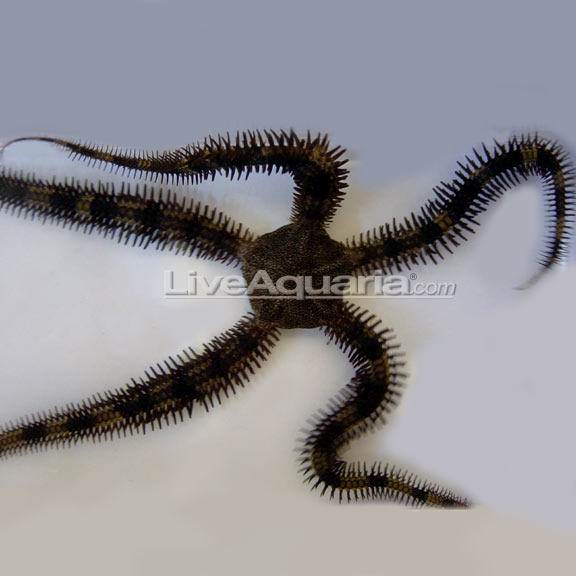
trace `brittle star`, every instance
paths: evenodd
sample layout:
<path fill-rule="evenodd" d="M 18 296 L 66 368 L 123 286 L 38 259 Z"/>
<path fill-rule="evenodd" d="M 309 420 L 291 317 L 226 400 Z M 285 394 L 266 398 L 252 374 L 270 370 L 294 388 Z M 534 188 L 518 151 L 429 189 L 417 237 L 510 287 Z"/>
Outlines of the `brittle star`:
<path fill-rule="evenodd" d="M 508 189 L 533 176 L 541 178 L 550 229 L 538 269 L 526 287 L 567 254 L 575 202 L 573 167 L 567 153 L 556 142 L 528 134 L 475 152 L 456 171 L 454 179 L 435 188 L 435 196 L 403 222 L 393 221 L 343 243 L 331 239 L 326 230 L 343 199 L 347 175 L 343 148 L 330 146 L 327 136 L 300 137 L 293 132 L 261 131 L 207 138 L 203 143 L 161 153 L 132 153 L 50 137 L 27 137 L 9 141 L 38 140 L 57 145 L 73 157 L 162 181 L 196 183 L 221 175 L 231 178 L 275 170 L 292 175 L 295 188 L 290 224 L 258 237 L 220 212 L 192 200 L 185 202 L 155 188 L 133 189 L 123 184 L 118 191 L 112 184 L 51 181 L 5 169 L 0 170 L 0 207 L 22 216 L 36 218 L 133 243 L 241 265 L 247 284 L 263 271 L 273 283 L 283 278 L 311 278 L 314 289 L 323 286 L 323 279 L 398 271 L 415 264 L 436 263 L 473 232 L 477 216 Z M 349 443 L 381 424 L 399 400 L 404 377 L 403 362 L 389 328 L 381 329 L 379 320 L 337 296 L 330 298 L 262 298 L 258 289 L 249 297 L 253 311 L 207 345 L 201 354 L 188 350 L 149 370 L 144 377 L 118 389 L 94 396 L 75 404 L 23 418 L 0 429 L 0 456 L 5 456 L 51 446 L 67 445 L 88 439 L 98 440 L 161 426 L 191 416 L 196 404 L 208 409 L 242 385 L 267 356 L 284 328 L 319 328 L 347 354 L 356 375 L 316 417 L 301 446 L 301 471 L 313 487 L 341 500 L 378 499 L 441 507 L 467 507 L 472 504 L 464 497 L 389 465 L 345 462 L 340 455 Z"/>

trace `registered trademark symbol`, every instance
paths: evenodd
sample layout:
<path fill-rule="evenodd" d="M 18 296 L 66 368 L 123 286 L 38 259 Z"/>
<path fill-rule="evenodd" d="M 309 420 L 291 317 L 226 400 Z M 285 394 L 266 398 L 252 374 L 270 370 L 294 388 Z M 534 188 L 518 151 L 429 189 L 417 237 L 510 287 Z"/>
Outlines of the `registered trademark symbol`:
<path fill-rule="evenodd" d="M 415 273 L 411 273 L 410 275 L 410 279 L 412 280 L 416 280 L 417 276 L 417 274 Z"/>

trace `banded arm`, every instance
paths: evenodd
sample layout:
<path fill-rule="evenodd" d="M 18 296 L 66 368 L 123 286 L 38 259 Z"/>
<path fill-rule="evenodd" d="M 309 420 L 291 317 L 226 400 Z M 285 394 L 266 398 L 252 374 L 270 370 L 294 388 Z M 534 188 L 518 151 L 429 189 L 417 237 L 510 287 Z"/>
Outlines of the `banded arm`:
<path fill-rule="evenodd" d="M 376 499 L 402 502 L 408 504 L 450 508 L 471 506 L 468 501 L 446 490 L 393 467 L 376 463 L 369 466 L 364 463 L 345 463 L 340 456 L 340 452 L 350 441 L 363 435 L 385 420 L 385 416 L 398 402 L 403 376 L 402 364 L 389 329 L 376 330 L 380 322 L 349 304 L 343 304 L 340 314 L 335 317 L 325 329 L 326 334 L 347 354 L 356 371 L 354 378 L 332 401 L 329 410 L 320 412 L 302 447 L 302 471 L 315 490 L 320 487 L 322 494 L 328 493 L 332 499 L 336 494 L 340 500 Z"/>
<path fill-rule="evenodd" d="M 266 358 L 280 335 L 277 329 L 258 326 L 251 315 L 243 318 L 231 329 L 209 343 L 202 354 L 197 354 L 191 350 L 166 361 L 164 365 L 149 369 L 144 379 L 134 380 L 127 387 L 94 396 L 82 402 L 22 419 L 18 422 L 0 428 L 0 457 L 34 451 L 44 447 L 68 445 L 89 439 L 95 441 L 136 432 L 145 432 L 148 427 L 152 429 L 183 419 L 184 413 L 191 417 L 194 405 L 201 404 L 207 409 L 236 391 L 237 386 L 242 386 Z"/>
<path fill-rule="evenodd" d="M 388 272 L 431 260 L 435 263 L 466 239 L 466 234 L 474 232 L 473 226 L 477 225 L 476 216 L 486 210 L 489 204 L 501 197 L 506 191 L 533 176 L 542 180 L 549 229 L 545 247 L 539 261 L 539 270 L 523 287 L 530 285 L 554 264 L 562 260 L 566 254 L 570 238 L 575 206 L 574 169 L 567 154 L 558 143 L 547 140 L 536 134 L 512 139 L 504 145 L 497 143 L 491 152 L 484 145 L 482 153 L 474 150 L 474 159 L 469 157 L 456 173 L 456 178 L 448 183 L 442 182 L 435 190 L 436 197 L 423 206 L 419 215 L 413 214 L 402 223 L 387 224 L 348 242 L 348 246 L 357 262 L 356 273 L 368 274 L 376 270 Z"/>
<path fill-rule="evenodd" d="M 193 201 L 175 200 L 171 195 L 145 186 L 132 188 L 127 184 L 123 184 L 118 192 L 113 184 L 67 182 L 59 183 L 0 169 L 0 208 L 33 218 L 39 218 L 83 230 L 88 233 L 96 231 L 106 236 L 116 237 L 120 242 L 138 244 L 145 247 L 153 243 L 160 249 L 172 249 L 205 258 L 238 263 L 240 248 L 253 239 L 250 232 L 217 210 Z"/>
<path fill-rule="evenodd" d="M 6 143 L 5 147 L 20 141 L 33 140 L 51 143 L 67 151 L 73 159 L 79 158 L 98 165 L 102 164 L 140 174 L 153 180 L 190 181 L 197 183 L 220 174 L 230 178 L 246 176 L 259 171 L 270 173 L 274 170 L 290 174 L 294 179 L 295 191 L 291 217 L 292 222 L 312 222 L 324 227 L 331 221 L 344 196 L 345 181 L 348 171 L 343 167 L 347 160 L 340 160 L 345 151 L 340 147 L 331 148 L 327 136 L 319 135 L 312 139 L 310 133 L 302 139 L 293 131 L 248 131 L 237 133 L 234 138 L 229 135 L 206 138 L 204 142 L 165 152 L 121 152 L 116 149 L 49 137 L 30 137 L 18 138 Z"/>

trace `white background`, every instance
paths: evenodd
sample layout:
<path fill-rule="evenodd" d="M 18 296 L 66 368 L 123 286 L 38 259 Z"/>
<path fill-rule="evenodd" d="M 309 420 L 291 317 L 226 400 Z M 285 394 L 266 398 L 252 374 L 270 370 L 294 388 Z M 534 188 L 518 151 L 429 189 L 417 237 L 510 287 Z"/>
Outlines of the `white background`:
<path fill-rule="evenodd" d="M 576 268 L 572 260 L 528 291 L 513 290 L 532 273 L 544 233 L 538 185 L 531 185 L 492 206 L 474 238 L 440 266 L 415 268 L 419 280 L 457 282 L 457 296 L 450 300 L 365 300 L 358 302 L 395 329 L 407 357 L 410 378 L 403 401 L 391 425 L 352 449 L 354 458 L 391 460 L 470 496 L 479 506 L 469 512 L 420 511 L 379 503 L 339 506 L 309 492 L 297 471 L 296 441 L 310 416 L 353 374 L 342 354 L 317 331 L 287 331 L 270 360 L 242 393 L 207 415 L 198 409 L 193 420 L 144 437 L 8 459 L 0 463 L 0 555 L 5 573 L 24 574 L 226 574 L 370 575 L 453 574 L 488 575 L 573 574 L 576 527 L 575 403 L 573 339 Z M 285 2 L 186 2 L 119 0 L 112 2 L 6 2 L 2 3 L 0 139 L 44 134 L 143 149 L 169 149 L 221 132 L 261 128 L 329 132 L 332 142 L 346 147 L 352 160 L 349 194 L 330 231 L 340 241 L 418 208 L 439 180 L 450 178 L 457 161 L 479 144 L 533 129 L 559 137 L 572 153 L 576 147 L 573 10 L 569 2 Z M 191 345 L 198 349 L 249 310 L 246 300 L 167 301 L 162 295 L 164 270 L 214 275 L 226 273 L 224 266 L 131 247 L 3 214 L 0 218 L 0 421 L 6 421 L 123 385 L 146 368 Z M 260 177 L 232 186 L 221 179 L 190 192 L 262 234 L 287 222 L 291 192 L 290 179 Z M 49 173 L 94 177 L 94 172 L 44 145 L 19 145 L 6 151 L 3 162 Z"/>

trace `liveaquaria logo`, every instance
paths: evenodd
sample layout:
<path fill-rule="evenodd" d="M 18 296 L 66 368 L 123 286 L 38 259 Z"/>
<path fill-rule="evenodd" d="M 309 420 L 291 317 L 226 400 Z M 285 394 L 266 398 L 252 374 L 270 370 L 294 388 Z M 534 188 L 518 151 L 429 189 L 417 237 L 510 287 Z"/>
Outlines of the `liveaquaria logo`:
<path fill-rule="evenodd" d="M 387 297 L 406 298 L 453 298 L 456 291 L 456 284 L 452 282 L 418 282 L 416 274 L 404 275 L 343 276 L 297 276 L 289 275 L 273 280 L 265 270 L 258 270 L 248 285 L 242 275 L 230 275 L 206 277 L 191 271 L 186 274 L 177 274 L 173 271 L 164 271 L 164 293 L 167 298 L 228 298 L 247 297 L 261 299 L 273 298 L 278 299 L 326 299 L 347 297 L 362 298 Z"/>

